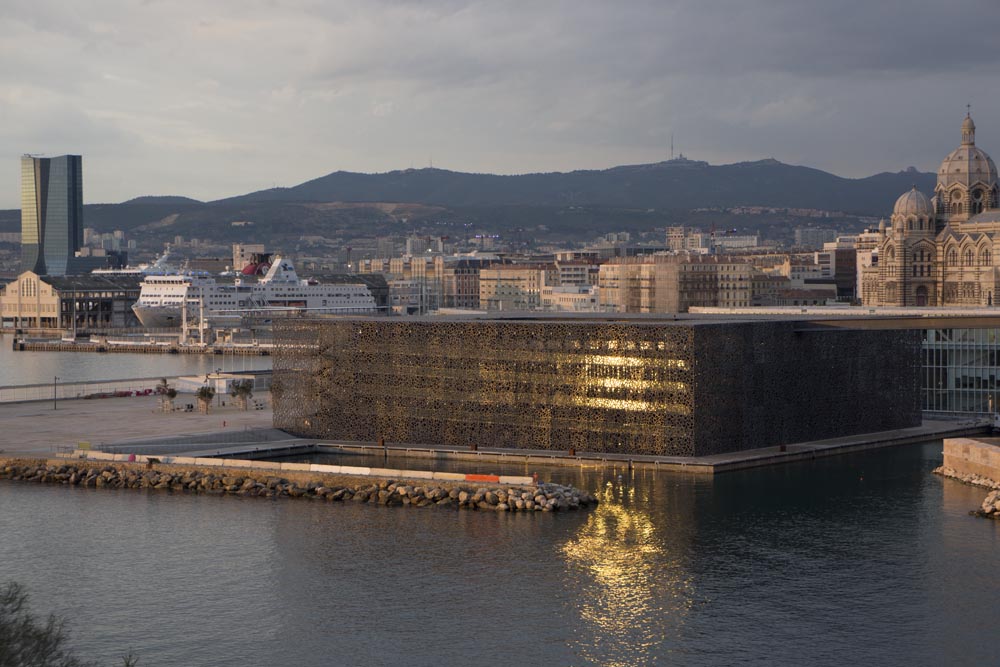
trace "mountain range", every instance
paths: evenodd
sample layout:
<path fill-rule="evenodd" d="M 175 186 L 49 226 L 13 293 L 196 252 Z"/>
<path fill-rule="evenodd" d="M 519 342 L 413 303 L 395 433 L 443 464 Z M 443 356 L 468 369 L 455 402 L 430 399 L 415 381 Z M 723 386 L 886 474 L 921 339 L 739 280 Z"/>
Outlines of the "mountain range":
<path fill-rule="evenodd" d="M 484 227 L 517 225 L 526 210 L 530 219 L 543 220 L 557 210 L 598 208 L 600 218 L 612 220 L 654 210 L 658 221 L 677 219 L 686 210 L 713 207 L 754 206 L 821 209 L 857 215 L 888 216 L 897 197 L 914 185 L 928 194 L 935 184 L 935 175 L 911 169 L 894 173 L 886 172 L 859 179 L 844 178 L 816 169 L 785 164 L 772 159 L 720 166 L 683 158 L 658 163 L 622 166 L 601 170 L 505 175 L 466 173 L 430 168 L 401 170 L 372 174 L 337 171 L 292 187 L 270 189 L 210 202 L 175 196 L 145 196 L 117 204 L 85 205 L 85 224 L 101 231 L 141 228 L 145 231 L 204 236 L 225 236 L 232 221 L 253 221 L 259 233 L 325 234 L 331 226 L 340 231 L 410 220 L 467 218 Z M 17 231 L 19 211 L 0 211 L 0 231 Z"/>
<path fill-rule="evenodd" d="M 847 179 L 813 168 L 788 165 L 772 159 L 718 166 L 685 158 L 656 163 L 622 166 L 608 169 L 514 175 L 473 174 L 430 168 L 367 174 L 338 171 L 293 187 L 269 189 L 223 200 L 215 203 L 354 201 L 404 202 L 451 206 L 525 205 L 532 206 L 595 206 L 619 208 L 683 209 L 751 205 L 832 210 L 874 215 L 886 212 L 898 196 L 914 185 L 928 191 L 933 188 L 935 175 L 911 169 L 896 173 L 882 173 L 859 179 Z"/>

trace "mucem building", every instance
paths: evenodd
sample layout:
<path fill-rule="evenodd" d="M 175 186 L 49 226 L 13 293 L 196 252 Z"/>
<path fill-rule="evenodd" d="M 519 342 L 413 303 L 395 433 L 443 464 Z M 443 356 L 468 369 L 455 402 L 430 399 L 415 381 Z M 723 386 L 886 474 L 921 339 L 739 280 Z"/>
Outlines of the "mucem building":
<path fill-rule="evenodd" d="M 305 437 L 342 440 L 514 448 L 633 454 L 697 456 L 920 425 L 920 331 L 862 330 L 791 321 L 733 321 L 673 320 L 660 317 L 551 317 L 524 315 L 481 319 L 455 317 L 290 319 L 275 321 L 276 348 L 272 389 L 275 427 Z"/>

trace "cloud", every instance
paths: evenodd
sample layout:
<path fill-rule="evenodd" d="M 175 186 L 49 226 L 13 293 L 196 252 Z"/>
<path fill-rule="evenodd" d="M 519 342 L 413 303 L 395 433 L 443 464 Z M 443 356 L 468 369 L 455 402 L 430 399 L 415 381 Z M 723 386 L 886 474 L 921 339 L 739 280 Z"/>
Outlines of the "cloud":
<path fill-rule="evenodd" d="M 591 0 L 524 1 L 402 0 L 219 0 L 215 2 L 95 0 L 84 7 L 53 0 L 8 0 L 0 17 L 0 156 L 0 207 L 17 207 L 17 156 L 23 152 L 84 153 L 87 201 L 117 201 L 144 194 L 182 194 L 210 200 L 277 184 L 291 185 L 335 170 L 382 171 L 433 161 L 446 168 L 504 173 L 598 167 L 663 159 L 672 133 L 685 154 L 718 162 L 775 157 L 855 176 L 911 165 L 931 170 L 956 141 L 964 104 L 971 100 L 986 150 L 1000 134 L 988 121 L 1000 111 L 1000 92 L 985 84 L 1000 63 L 1000 15 L 989 0 L 953 0 L 948 14 L 976 20 L 944 20 L 938 4 L 923 0 L 642 0 L 613 4 Z"/>

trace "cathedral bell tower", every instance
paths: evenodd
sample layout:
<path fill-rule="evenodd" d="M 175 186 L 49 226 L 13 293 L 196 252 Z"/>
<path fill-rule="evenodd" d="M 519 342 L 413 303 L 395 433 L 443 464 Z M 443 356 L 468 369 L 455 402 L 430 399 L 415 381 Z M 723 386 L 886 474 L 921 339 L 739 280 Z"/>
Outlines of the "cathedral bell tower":
<path fill-rule="evenodd" d="M 936 253 L 934 212 L 930 200 L 914 186 L 911 190 L 898 197 L 879 253 L 880 301 L 883 305 L 905 307 L 935 305 L 938 298 L 934 270 Z"/>

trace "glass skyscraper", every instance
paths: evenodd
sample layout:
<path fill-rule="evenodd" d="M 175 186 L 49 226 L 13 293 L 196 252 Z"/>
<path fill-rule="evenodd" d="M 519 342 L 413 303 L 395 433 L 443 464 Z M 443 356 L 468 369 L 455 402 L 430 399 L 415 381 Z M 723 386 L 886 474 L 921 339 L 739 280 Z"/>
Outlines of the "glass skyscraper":
<path fill-rule="evenodd" d="M 41 275 L 61 276 L 72 273 L 75 253 L 82 246 L 83 224 L 82 171 L 82 157 L 77 155 L 43 158 L 26 155 L 21 158 L 22 238 L 22 270 L 31 271 Z"/>

